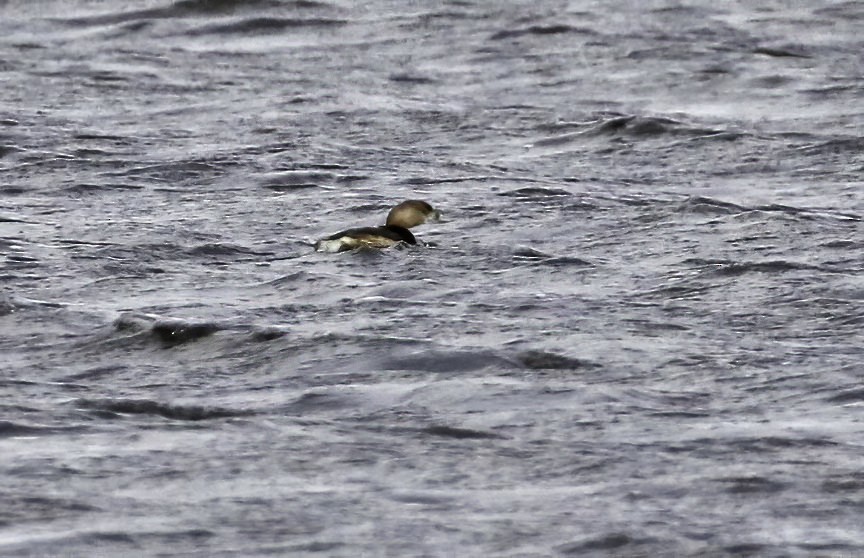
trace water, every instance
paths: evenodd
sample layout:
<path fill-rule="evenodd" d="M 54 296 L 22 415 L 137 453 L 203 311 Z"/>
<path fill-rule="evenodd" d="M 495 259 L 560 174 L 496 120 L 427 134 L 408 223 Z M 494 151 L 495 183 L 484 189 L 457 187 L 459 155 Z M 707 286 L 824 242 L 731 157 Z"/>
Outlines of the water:
<path fill-rule="evenodd" d="M 864 262 L 862 2 L 709 2 L 420 2 L 211 1 L 72 2 L 0 1 L 0 325 L 0 553 L 4 556 L 853 556 L 864 554 L 862 449 Z M 380 224 L 390 206 L 406 198 L 424 198 L 442 211 L 446 220 L 414 229 L 426 247 L 318 255 L 311 242 L 346 227 Z"/>

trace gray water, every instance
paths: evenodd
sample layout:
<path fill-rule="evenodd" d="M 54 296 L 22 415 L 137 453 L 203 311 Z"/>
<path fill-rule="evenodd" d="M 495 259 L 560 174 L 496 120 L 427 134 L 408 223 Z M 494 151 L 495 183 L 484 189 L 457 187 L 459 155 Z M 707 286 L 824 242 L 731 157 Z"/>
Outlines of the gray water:
<path fill-rule="evenodd" d="M 399 2 L 186 0 L 182 1 L 0 0 L 0 556 L 47 556 L 370 556 L 864 556 L 864 223 L 864 3 L 853 1 L 475 1 Z M 380 224 L 390 206 L 408 198 L 425 199 L 443 212 L 446 220 L 414 229 L 423 246 L 333 254 L 314 253 L 311 243 L 342 228 Z"/>

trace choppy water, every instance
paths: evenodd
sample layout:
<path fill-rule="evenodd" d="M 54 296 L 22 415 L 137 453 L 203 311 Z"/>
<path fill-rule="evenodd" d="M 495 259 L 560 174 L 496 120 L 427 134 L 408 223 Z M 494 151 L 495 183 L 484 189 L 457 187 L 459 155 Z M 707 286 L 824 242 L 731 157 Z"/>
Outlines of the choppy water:
<path fill-rule="evenodd" d="M 649 1 L 416 2 L 0 0 L 0 555 L 12 556 L 864 556 L 864 335 L 864 135 L 864 2 Z M 414 230 L 428 247 L 333 255 L 312 253 L 311 241 L 349 226 L 379 224 L 391 205 L 406 198 L 423 198 L 443 211 L 447 221 Z"/>

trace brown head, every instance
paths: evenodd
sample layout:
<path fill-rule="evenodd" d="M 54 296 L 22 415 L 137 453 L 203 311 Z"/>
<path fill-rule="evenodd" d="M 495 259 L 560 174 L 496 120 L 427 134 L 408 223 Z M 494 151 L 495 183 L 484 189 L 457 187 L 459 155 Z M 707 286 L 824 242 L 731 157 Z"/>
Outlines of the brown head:
<path fill-rule="evenodd" d="M 386 225 L 391 226 L 399 226 L 407 229 L 424 223 L 428 221 L 437 221 L 440 217 L 440 212 L 436 210 L 429 204 L 420 200 L 407 200 L 392 208 L 387 216 Z"/>

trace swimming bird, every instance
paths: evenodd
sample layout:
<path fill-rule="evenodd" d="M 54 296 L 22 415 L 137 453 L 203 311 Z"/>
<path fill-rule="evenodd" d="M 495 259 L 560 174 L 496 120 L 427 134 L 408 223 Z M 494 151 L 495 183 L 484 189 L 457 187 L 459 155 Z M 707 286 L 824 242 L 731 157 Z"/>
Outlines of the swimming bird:
<path fill-rule="evenodd" d="M 385 225 L 380 227 L 364 227 L 345 230 L 318 241 L 315 245 L 315 250 L 321 252 L 340 252 L 360 248 L 384 248 L 403 242 L 413 245 L 418 243 L 416 239 L 409 229 L 429 221 L 437 221 L 440 217 L 440 212 L 424 201 L 418 200 L 407 200 L 393 207 L 388 214 Z"/>

